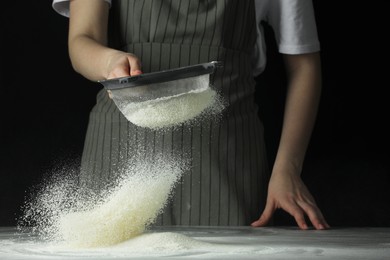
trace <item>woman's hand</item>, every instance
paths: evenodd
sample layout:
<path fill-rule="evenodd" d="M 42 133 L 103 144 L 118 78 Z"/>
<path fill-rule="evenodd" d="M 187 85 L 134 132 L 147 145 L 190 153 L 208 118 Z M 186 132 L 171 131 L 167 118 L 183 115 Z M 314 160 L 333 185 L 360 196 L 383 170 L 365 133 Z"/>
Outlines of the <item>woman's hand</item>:
<path fill-rule="evenodd" d="M 142 74 L 141 67 L 141 63 L 139 59 L 134 55 L 130 53 L 120 52 L 122 51 L 117 51 L 110 54 L 110 55 L 107 60 L 108 60 L 107 65 L 107 79 L 117 78 L 120 77 L 133 76 L 137 75 Z"/>
<path fill-rule="evenodd" d="M 142 74 L 141 67 L 141 63 L 137 56 L 130 53 L 120 52 L 122 51 L 116 51 L 109 55 L 108 59 L 107 66 L 106 78 L 109 79 L 121 77 L 132 76 Z M 110 90 L 106 91 L 112 100 L 112 94 Z"/>
<path fill-rule="evenodd" d="M 308 226 L 305 220 L 305 215 L 307 215 L 314 227 L 320 230 L 330 228 L 319 208 L 318 208 L 314 199 L 298 174 L 282 172 L 274 172 L 269 183 L 268 194 L 266 206 L 260 218 L 256 221 L 252 223 L 252 226 L 257 227 L 265 226 L 270 220 L 272 216 L 277 209 L 283 209 L 293 216 L 298 225 L 302 229 L 308 229 Z"/>

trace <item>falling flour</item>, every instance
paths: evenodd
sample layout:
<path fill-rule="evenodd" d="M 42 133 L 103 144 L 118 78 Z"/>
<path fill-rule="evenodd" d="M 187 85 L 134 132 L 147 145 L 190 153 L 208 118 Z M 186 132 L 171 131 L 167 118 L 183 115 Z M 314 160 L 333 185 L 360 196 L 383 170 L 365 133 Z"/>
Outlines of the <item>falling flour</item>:
<path fill-rule="evenodd" d="M 90 188 L 79 185 L 77 171 L 69 172 L 64 171 L 45 182 L 43 186 L 33 198 L 27 202 L 24 208 L 24 213 L 18 225 L 20 230 L 27 228 L 47 240 L 58 242 L 67 247 L 76 248 L 90 248 L 111 247 L 119 245 L 128 248 L 140 249 L 145 252 L 147 248 L 155 250 L 184 250 L 209 245 L 181 234 L 168 232 L 158 233 L 145 233 L 146 229 L 154 222 L 169 200 L 175 185 L 180 179 L 188 164 L 184 158 L 177 160 L 170 157 L 155 154 L 150 158 L 133 158 L 113 184 L 109 183 L 103 191 L 97 192 Z M 220 115 L 225 106 L 219 94 L 209 86 L 209 75 L 198 77 L 195 83 L 200 85 L 184 93 L 144 101 L 128 103 L 117 103 L 118 107 L 128 120 L 138 126 L 150 128 L 154 130 L 194 122 L 201 117 Z"/>
<path fill-rule="evenodd" d="M 74 212 L 61 217 L 59 220 L 59 232 L 64 240 L 70 245 L 74 246 L 87 247 L 106 246 L 119 243 L 143 233 L 147 225 L 151 223 L 155 219 L 167 200 L 171 189 L 176 180 L 176 176 L 164 173 L 150 179 L 144 178 L 132 178 L 124 181 L 112 195 L 104 203 L 89 211 L 83 212 Z"/>
<path fill-rule="evenodd" d="M 24 219 L 29 221 L 34 220 L 36 231 L 47 238 L 60 242 L 70 247 L 88 248 L 95 247 L 104 247 L 120 243 L 143 233 L 148 226 L 153 223 L 167 202 L 174 186 L 182 175 L 184 164 L 175 162 L 171 159 L 158 158 L 151 160 L 139 160 L 134 165 L 130 165 L 118 182 L 117 186 L 106 192 L 99 198 L 92 196 L 88 199 L 79 192 L 75 192 L 74 183 L 67 180 L 62 182 L 57 180 L 54 185 L 48 185 L 33 202 L 28 204 Z"/>

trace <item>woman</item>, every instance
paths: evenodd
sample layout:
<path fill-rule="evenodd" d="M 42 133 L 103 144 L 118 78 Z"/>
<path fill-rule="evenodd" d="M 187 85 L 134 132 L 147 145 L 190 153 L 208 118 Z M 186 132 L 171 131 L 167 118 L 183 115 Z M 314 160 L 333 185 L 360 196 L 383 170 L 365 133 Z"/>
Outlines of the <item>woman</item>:
<path fill-rule="evenodd" d="M 292 215 L 301 229 L 309 229 L 305 219 L 306 214 L 316 230 L 330 228 L 300 177 L 303 163 L 315 119 L 320 96 L 321 80 L 319 46 L 311 0 L 305 0 L 224 0 L 200 0 L 196 1 L 150 0 L 116 1 L 102 0 L 54 0 L 53 7 L 60 13 L 69 17 L 69 53 L 74 69 L 88 79 L 94 81 L 138 74 L 217 60 L 225 65 L 212 76 L 213 85 L 229 103 L 220 123 L 205 119 L 196 125 L 161 133 L 135 126 L 124 118 L 104 90 L 99 92 L 96 105 L 92 110 L 83 153 L 81 179 L 84 183 L 103 183 L 114 176 L 119 163 L 135 153 L 168 153 L 173 151 L 191 154 L 191 171 L 176 188 L 174 197 L 158 221 L 161 225 L 241 225 L 264 226 L 269 223 L 275 210 L 281 207 Z M 265 64 L 265 48 L 261 25 L 262 20 L 267 20 L 274 29 L 280 52 L 284 54 L 289 78 L 283 126 L 278 152 L 269 178 L 262 124 L 259 119 L 254 101 L 255 82 L 253 77 L 263 71 Z"/>

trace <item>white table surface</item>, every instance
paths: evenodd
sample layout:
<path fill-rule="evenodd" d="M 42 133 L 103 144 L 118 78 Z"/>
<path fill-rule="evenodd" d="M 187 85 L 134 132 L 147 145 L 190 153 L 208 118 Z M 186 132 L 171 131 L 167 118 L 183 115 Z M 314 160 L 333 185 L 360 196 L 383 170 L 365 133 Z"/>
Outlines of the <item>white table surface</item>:
<path fill-rule="evenodd" d="M 390 259 L 390 228 L 368 228 L 340 227 L 324 231 L 309 230 L 303 231 L 293 227 L 270 227 L 262 228 L 240 227 L 172 227 L 159 227 L 153 228 L 147 233 L 164 232 L 172 232 L 182 234 L 199 241 L 205 242 L 205 246 L 195 248 L 176 250 L 175 252 L 164 250 L 164 241 L 160 241 L 160 245 L 154 250 L 148 250 L 148 252 L 136 252 L 121 246 L 120 250 L 113 248 L 99 248 L 84 250 L 61 250 L 28 234 L 18 234 L 13 227 L 0 227 L 0 259 L 8 260 L 21 259 L 135 259 L 154 259 L 163 257 L 165 259 L 186 259 L 190 258 L 207 259 L 330 259 Z"/>

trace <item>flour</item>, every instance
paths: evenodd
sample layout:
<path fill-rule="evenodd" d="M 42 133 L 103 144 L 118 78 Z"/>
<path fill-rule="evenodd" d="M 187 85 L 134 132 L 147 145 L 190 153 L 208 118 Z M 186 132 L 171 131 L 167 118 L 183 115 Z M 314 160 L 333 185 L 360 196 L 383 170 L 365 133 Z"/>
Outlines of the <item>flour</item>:
<path fill-rule="evenodd" d="M 209 86 L 209 75 L 192 78 L 193 84 L 198 87 L 193 90 L 175 95 L 171 95 L 140 102 L 127 102 L 117 99 L 119 109 L 127 119 L 134 124 L 143 127 L 154 129 L 159 129 L 179 125 L 183 123 L 192 123 L 194 119 L 201 117 L 206 117 L 218 115 L 222 112 L 225 106 L 220 95 L 213 89 Z M 180 83 L 172 82 L 172 88 L 179 87 Z"/>
<path fill-rule="evenodd" d="M 69 248 L 104 248 L 119 245 L 145 251 L 148 249 L 170 251 L 191 249 L 202 245 L 208 247 L 207 243 L 197 241 L 184 235 L 169 232 L 152 234 L 145 234 L 146 229 L 154 222 L 168 201 L 175 185 L 180 179 L 188 164 L 184 157 L 179 160 L 158 154 L 147 158 L 133 158 L 128 163 L 122 162 L 125 166 L 122 173 L 115 183 L 101 184 L 109 187 L 98 193 L 84 186 L 79 187 L 77 171 L 68 172 L 65 168 L 58 174 L 54 174 L 25 206 L 22 218 L 19 224 L 20 231 L 25 227 L 32 228 L 32 232 L 47 240 L 57 242 Z M 209 86 L 209 74 L 198 78 L 196 82 L 200 87 L 180 94 L 172 95 L 140 102 L 135 102 L 117 105 L 129 121 L 139 126 L 156 130 L 179 125 L 195 123 L 204 117 L 220 115 L 225 106 L 219 94 Z"/>
<path fill-rule="evenodd" d="M 71 213 L 61 217 L 59 220 L 59 233 L 69 246 L 88 247 L 106 246 L 119 243 L 131 238 L 144 232 L 147 225 L 153 222 L 162 209 L 179 174 L 178 172 L 172 173 L 162 168 L 160 173 L 151 178 L 139 175 L 124 180 L 120 185 L 104 203 L 89 211 Z"/>
<path fill-rule="evenodd" d="M 32 237 L 24 236 L 19 239 L 6 239 L 11 237 L 15 238 L 14 234 L 10 235 L 0 231 L 0 259 L 153 259 L 160 258 L 177 259 L 190 258 L 213 259 L 259 259 L 263 255 L 267 255 L 266 259 L 272 259 L 273 254 L 277 259 L 281 259 L 279 254 L 283 254 L 283 259 L 302 259 L 303 253 L 308 254 L 310 259 L 317 258 L 320 246 L 314 247 L 308 246 L 301 248 L 281 243 L 279 235 L 274 237 L 259 235 L 253 235 L 250 230 L 245 230 L 241 233 L 235 233 L 230 236 L 226 236 L 222 230 L 221 234 L 213 232 L 208 232 L 193 226 L 192 231 L 188 230 L 183 233 L 154 231 L 149 231 L 125 241 L 111 246 L 89 248 L 71 247 L 56 243 L 49 243 L 37 241 Z M 273 238 L 273 247 L 261 245 Z M 348 256 L 352 255 L 350 250 Z M 292 256 L 297 255 L 297 258 Z"/>
<path fill-rule="evenodd" d="M 133 164 L 129 164 L 121 178 L 119 178 L 115 187 L 98 195 L 86 195 L 85 190 L 75 189 L 75 182 L 65 178 L 62 182 L 58 177 L 55 182 L 41 190 L 36 199 L 28 204 L 24 219 L 29 223 L 34 223 L 35 231 L 46 239 L 59 242 L 69 247 L 80 248 L 104 247 L 120 243 L 143 233 L 148 226 L 154 222 L 167 202 L 175 185 L 183 173 L 185 163 L 160 156 L 154 158 L 138 160 Z"/>
<path fill-rule="evenodd" d="M 212 247 L 212 244 L 195 239 L 190 237 L 183 234 L 172 232 L 154 232 L 152 233 L 145 233 L 139 236 L 133 238 L 124 242 L 111 247 L 113 251 L 114 250 L 123 248 L 134 253 L 140 252 L 144 253 L 153 253 L 160 252 L 169 253 L 187 250 L 199 249 L 200 248 Z"/>
<path fill-rule="evenodd" d="M 201 91 L 192 91 L 184 94 L 161 98 L 149 101 L 128 104 L 124 109 L 123 112 L 126 118 L 131 122 L 136 125 L 153 129 L 159 129 L 159 128 L 175 126 L 187 121 L 192 120 L 209 108 L 208 112 L 219 113 L 222 109 L 221 103 L 217 103 L 217 95 L 215 91 L 209 88 Z M 213 110 L 209 109 L 214 106 Z"/>

